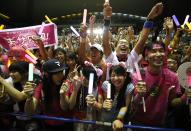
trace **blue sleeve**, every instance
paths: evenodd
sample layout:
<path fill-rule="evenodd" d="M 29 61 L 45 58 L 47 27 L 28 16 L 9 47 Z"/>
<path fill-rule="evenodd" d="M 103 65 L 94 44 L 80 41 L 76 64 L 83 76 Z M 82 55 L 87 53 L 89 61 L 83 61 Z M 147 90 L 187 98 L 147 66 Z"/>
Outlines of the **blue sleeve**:
<path fill-rule="evenodd" d="M 102 88 L 104 92 L 107 92 L 107 86 L 109 82 L 110 81 L 104 81 L 102 84 Z"/>
<path fill-rule="evenodd" d="M 134 85 L 131 83 L 130 82 L 127 86 L 125 93 L 125 96 L 132 92 L 134 89 Z"/>

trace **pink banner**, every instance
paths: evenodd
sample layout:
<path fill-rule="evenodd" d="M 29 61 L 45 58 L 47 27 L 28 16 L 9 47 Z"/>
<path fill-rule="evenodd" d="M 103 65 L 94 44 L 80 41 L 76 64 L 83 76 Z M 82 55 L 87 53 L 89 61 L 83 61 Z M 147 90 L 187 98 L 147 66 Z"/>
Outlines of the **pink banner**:
<path fill-rule="evenodd" d="M 39 47 L 33 42 L 34 41 L 30 38 L 36 36 L 41 29 L 42 25 L 37 25 L 38 26 L 33 26 L 20 28 L 8 29 L 0 30 L 0 45 L 1 45 L 8 50 L 13 47 L 16 46 L 20 46 L 24 47 L 28 49 L 34 49 Z M 42 32 L 40 36 L 42 39 L 45 47 L 57 44 L 58 43 L 57 34 L 57 27 L 55 24 L 51 23 L 47 24 L 44 24 L 43 27 L 44 25 Z"/>

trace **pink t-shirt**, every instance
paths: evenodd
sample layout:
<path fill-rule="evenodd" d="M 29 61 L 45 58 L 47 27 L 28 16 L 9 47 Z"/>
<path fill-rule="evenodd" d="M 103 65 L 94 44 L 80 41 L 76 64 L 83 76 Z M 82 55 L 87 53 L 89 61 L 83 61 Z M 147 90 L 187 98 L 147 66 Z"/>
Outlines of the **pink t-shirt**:
<path fill-rule="evenodd" d="M 181 94 L 181 91 L 178 79 L 175 73 L 170 71 L 169 69 L 165 68 L 162 69 L 162 72 L 156 75 L 152 74 L 148 71 L 148 68 L 145 68 L 143 73 L 142 76 L 144 82 L 146 82 L 147 94 L 144 96 L 146 108 L 146 112 L 143 112 L 143 108 L 142 101 L 141 97 L 135 92 L 134 97 L 133 108 L 135 112 L 132 119 L 135 123 L 152 125 L 159 126 L 163 125 L 164 123 L 165 116 L 167 112 L 168 105 L 170 100 L 169 101 L 170 97 L 172 99 L 176 97 Z M 137 81 L 137 76 L 138 75 L 134 74 L 132 76 L 133 84 L 136 85 Z"/>
<path fill-rule="evenodd" d="M 46 107 L 44 103 L 42 102 L 41 106 L 43 114 L 48 116 L 59 117 L 69 118 L 70 117 L 71 119 L 72 115 L 72 111 L 66 110 L 68 111 L 63 111 L 60 106 L 60 100 L 58 96 L 55 95 L 58 95 L 56 89 L 56 88 L 53 84 L 52 87 L 50 90 L 51 96 L 51 100 L 48 106 L 47 105 L 48 109 Z M 35 89 L 34 96 L 39 102 L 41 100 L 39 99 L 44 99 L 42 95 L 42 85 L 43 84 L 39 85 L 39 87 Z M 45 120 L 45 123 L 49 125 L 61 125 L 65 123 L 66 122 L 59 121 L 49 120 Z M 71 88 L 73 87 L 69 87 L 69 89 L 67 93 L 65 94 L 69 96 L 71 93 Z M 67 80 L 66 82 L 68 82 Z"/>

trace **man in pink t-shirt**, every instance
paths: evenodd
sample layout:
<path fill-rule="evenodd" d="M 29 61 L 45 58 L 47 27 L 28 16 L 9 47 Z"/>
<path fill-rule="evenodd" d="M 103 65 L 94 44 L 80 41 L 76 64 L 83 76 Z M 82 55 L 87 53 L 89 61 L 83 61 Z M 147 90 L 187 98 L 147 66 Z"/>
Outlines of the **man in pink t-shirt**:
<path fill-rule="evenodd" d="M 143 124 L 155 126 L 164 126 L 165 118 L 167 111 L 168 107 L 171 106 L 177 106 L 175 105 L 179 103 L 174 102 L 174 101 L 177 97 L 181 95 L 180 85 L 179 84 L 178 79 L 176 74 L 165 67 L 163 66 L 165 57 L 165 47 L 163 43 L 155 42 L 149 44 L 147 48 L 148 52 L 147 53 L 146 58 L 148 61 L 148 67 L 144 68 L 143 71 L 142 75 L 142 79 L 140 82 L 136 73 L 132 75 L 133 84 L 134 84 L 136 88 L 134 94 L 133 102 L 132 107 L 132 122 L 136 124 Z M 142 97 L 144 97 L 145 103 L 146 111 L 143 110 L 143 104 Z"/>

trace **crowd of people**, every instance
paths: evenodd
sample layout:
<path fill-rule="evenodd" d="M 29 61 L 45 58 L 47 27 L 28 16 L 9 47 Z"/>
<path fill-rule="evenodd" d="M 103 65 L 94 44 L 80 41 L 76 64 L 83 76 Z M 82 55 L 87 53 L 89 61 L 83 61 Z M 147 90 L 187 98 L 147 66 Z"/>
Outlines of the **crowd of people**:
<path fill-rule="evenodd" d="M 93 33 L 96 18 L 93 14 L 89 20 L 89 26 L 83 23 L 80 25 L 79 36 L 73 40 L 69 39 L 65 40 L 66 35 L 65 33 L 57 46 L 45 47 L 41 39 L 37 36 L 31 39 L 38 45 L 38 49 L 31 50 L 38 59 L 35 65 L 33 82 L 28 80 L 29 72 L 29 62 L 22 58 L 22 51 L 21 47 L 14 47 L 13 51 L 18 51 L 17 55 L 1 48 L 0 93 L 0 130 L 7 131 L 49 131 L 58 130 L 85 131 L 94 130 L 98 131 L 117 130 L 128 130 L 122 127 L 129 123 L 135 125 L 161 127 L 162 128 L 177 128 L 189 130 L 191 127 L 189 108 L 191 93 L 181 86 L 176 72 L 181 63 L 190 62 L 191 48 L 189 41 L 186 42 L 181 39 L 184 34 L 191 38 L 191 30 L 174 26 L 172 18 L 168 17 L 164 19 L 162 34 L 156 37 L 158 39 L 149 39 L 156 20 L 161 14 L 163 10 L 163 3 L 158 3 L 153 6 L 149 13 L 141 31 L 137 37 L 132 25 L 126 28 L 120 28 L 114 36 L 111 31 L 112 8 L 108 1 L 103 4 L 103 35 L 98 39 Z M 48 116 L 61 117 L 73 119 L 108 122 L 112 126 L 101 126 L 103 125 L 77 123 L 53 120 L 49 119 L 45 120 L 30 118 L 34 114 L 39 114 Z M 1 112 L 25 113 L 29 116 L 7 116 Z M 9 57 L 12 63 L 8 66 L 3 62 L 5 56 Z M 90 33 L 86 33 L 89 27 Z"/>

